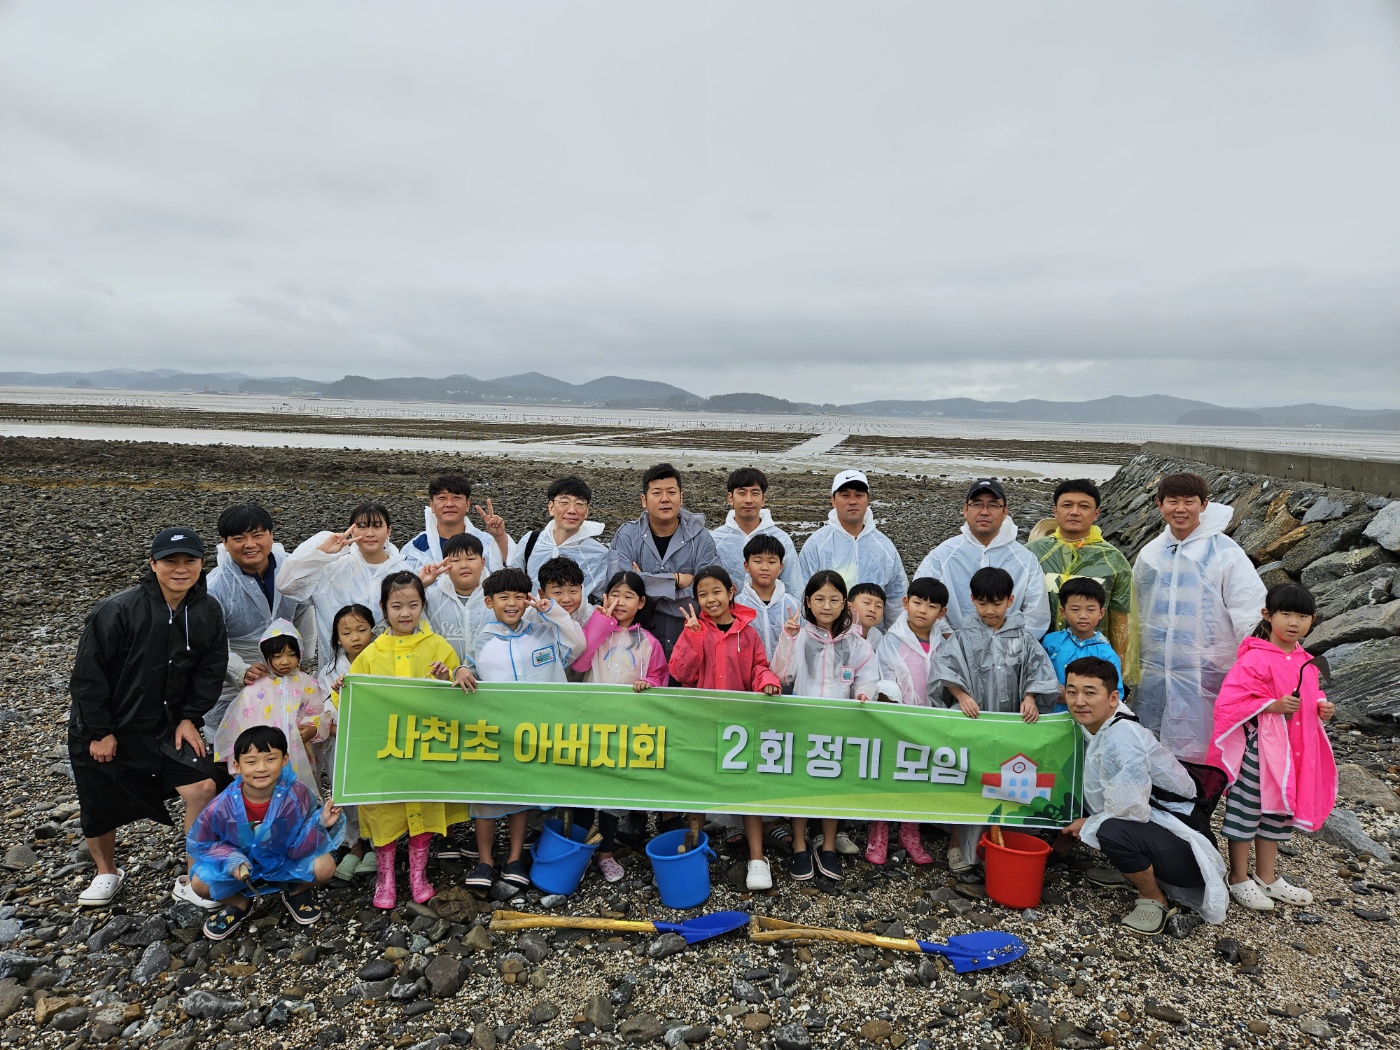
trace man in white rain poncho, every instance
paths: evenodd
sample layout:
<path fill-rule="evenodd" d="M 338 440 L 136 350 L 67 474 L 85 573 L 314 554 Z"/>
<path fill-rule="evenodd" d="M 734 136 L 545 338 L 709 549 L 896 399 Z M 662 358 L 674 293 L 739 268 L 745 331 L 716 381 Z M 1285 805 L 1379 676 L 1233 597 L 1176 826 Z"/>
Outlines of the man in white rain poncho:
<path fill-rule="evenodd" d="M 959 533 L 935 547 L 920 564 L 914 576 L 940 579 L 950 591 L 947 618 L 954 631 L 966 627 L 978 618 L 970 597 L 969 581 L 980 568 L 1003 568 L 1012 576 L 1016 603 L 1012 611 L 1019 614 L 1024 626 L 1039 640 L 1049 628 L 1051 614 L 1038 560 L 1016 539 L 1017 528 L 1009 513 L 1005 491 L 996 479 L 980 478 L 968 490 L 963 509 L 964 523 Z"/>
<path fill-rule="evenodd" d="M 477 510 L 482 519 L 483 528 L 479 529 L 470 523 L 472 482 L 463 473 L 448 473 L 433 479 L 428 486 L 429 503 L 424 511 L 425 529 L 406 544 L 402 550 L 408 569 L 416 572 L 426 565 L 442 562 L 441 540 L 466 532 L 477 536 L 483 544 L 487 574 L 505 566 L 513 553 L 514 545 L 507 533 L 504 519 L 495 514 L 489 499 L 484 510 L 478 505 Z"/>
<path fill-rule="evenodd" d="M 1143 725 L 1154 732 L 1172 753 L 1184 761 L 1204 763 L 1210 758 L 1214 702 L 1240 643 L 1259 621 L 1267 590 L 1245 552 L 1222 532 L 1233 516 L 1230 506 L 1209 503 L 1206 482 L 1196 474 L 1171 474 L 1160 480 L 1156 500 L 1167 527 L 1140 552 L 1134 568 L 1135 598 L 1140 617 L 1141 683 L 1134 695 L 1134 708 Z"/>
<path fill-rule="evenodd" d="M 540 529 L 525 533 L 515 545 L 508 562 L 510 566 L 524 569 L 538 587 L 540 566 L 555 557 L 566 557 L 578 564 L 584 575 L 584 596 L 591 601 L 597 600 L 606 581 L 608 549 L 597 538 L 605 529 L 604 523 L 588 519 L 592 495 L 592 489 L 580 477 L 568 476 L 554 481 L 548 488 L 546 508 L 551 520 Z"/>
<path fill-rule="evenodd" d="M 276 571 L 276 589 L 289 599 L 311 602 L 316 614 L 318 658 L 323 666 L 333 661 L 334 644 L 331 633 L 335 615 L 346 606 L 357 603 L 375 612 L 377 624 L 383 622 L 380 607 L 381 580 L 385 577 L 406 568 L 406 562 L 396 546 L 389 541 L 391 523 L 388 509 L 378 503 L 362 503 L 351 511 L 349 528 L 343 532 L 321 531 L 306 540 L 281 562 Z"/>
<path fill-rule="evenodd" d="M 802 593 L 807 582 L 818 570 L 829 569 L 839 573 L 850 587 L 860 583 L 876 583 L 885 591 L 884 626 L 888 628 L 898 617 L 909 581 L 900 556 L 892 541 L 879 530 L 869 506 L 869 484 L 865 474 L 857 470 L 843 470 L 832 481 L 831 509 L 827 522 L 805 541 L 799 557 L 799 581 L 793 593 Z"/>
<path fill-rule="evenodd" d="M 272 517 L 261 505 L 251 503 L 231 506 L 221 514 L 216 527 L 222 540 L 217 548 L 216 567 L 207 577 L 207 589 L 222 609 L 228 636 L 229 657 L 222 692 L 216 706 L 204 716 L 207 725 L 217 727 L 228 707 L 244 687 L 269 674 L 258 644 L 265 630 L 276 619 L 291 620 L 304 637 L 315 637 L 314 614 L 309 603 L 297 601 L 281 593 L 276 586 L 276 572 L 288 556 L 282 546 L 274 541 Z"/>
<path fill-rule="evenodd" d="M 732 472 L 727 479 L 727 501 L 730 507 L 725 523 L 711 531 L 720 564 L 728 573 L 736 589 L 743 592 L 747 578 L 744 549 L 749 540 L 758 535 L 768 535 L 777 539 L 784 549 L 781 579 L 785 592 L 800 595 L 808 580 L 800 577 L 797 551 L 789 534 L 775 523 L 770 512 L 765 507 L 768 479 L 762 471 L 754 467 L 744 467 Z"/>
<path fill-rule="evenodd" d="M 1184 767 L 1122 704 L 1117 689 L 1118 671 L 1110 661 L 1088 656 L 1067 665 L 1065 696 L 1072 716 L 1082 728 L 1086 739 L 1083 797 L 1088 816 L 1074 820 L 1061 832 L 1105 853 L 1112 865 L 1137 892 L 1136 906 L 1120 921 L 1128 930 L 1147 937 L 1161 933 L 1174 910 L 1168 901 L 1184 903 L 1211 924 L 1224 921 L 1229 900 L 1225 864 L 1213 840 L 1191 824 L 1209 829 L 1209 818 L 1195 812 L 1196 783 Z"/>

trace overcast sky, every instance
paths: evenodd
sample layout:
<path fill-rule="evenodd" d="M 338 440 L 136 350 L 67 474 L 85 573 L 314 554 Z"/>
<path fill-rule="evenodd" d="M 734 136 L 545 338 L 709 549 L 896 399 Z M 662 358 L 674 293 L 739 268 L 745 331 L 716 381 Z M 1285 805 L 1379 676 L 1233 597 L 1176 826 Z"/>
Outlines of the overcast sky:
<path fill-rule="evenodd" d="M 1371 407 L 1400 405 L 1400 9 L 1395 3 L 958 3 L 802 2 L 413 4 L 0 2 L 0 370 L 145 367 L 311 376 L 545 372 L 575 382 L 610 373 L 671 381 L 703 395 L 748 389 L 817 402 L 889 397 L 1078 398 L 1159 391 L 1241 406 L 1312 400 Z"/>

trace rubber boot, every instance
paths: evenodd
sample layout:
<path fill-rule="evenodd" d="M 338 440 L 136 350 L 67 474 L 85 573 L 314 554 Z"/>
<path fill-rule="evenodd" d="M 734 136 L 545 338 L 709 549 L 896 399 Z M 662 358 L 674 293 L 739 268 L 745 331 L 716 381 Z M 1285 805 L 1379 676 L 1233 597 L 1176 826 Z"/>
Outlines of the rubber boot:
<path fill-rule="evenodd" d="M 384 910 L 392 910 L 396 902 L 396 888 L 395 865 L 397 842 L 392 842 L 386 845 L 373 847 L 377 863 L 375 889 L 372 902 L 374 907 Z"/>
<path fill-rule="evenodd" d="M 906 851 L 911 862 L 917 865 L 927 865 L 933 863 L 933 857 L 924 849 L 921 839 L 919 824 L 914 822 L 901 822 L 899 832 L 899 839 L 901 847 Z"/>
<path fill-rule="evenodd" d="M 888 854 L 888 834 L 889 826 L 887 821 L 871 821 L 868 827 L 867 845 L 865 852 L 865 859 L 873 865 L 882 866 L 886 863 Z"/>
<path fill-rule="evenodd" d="M 432 832 L 424 832 L 409 838 L 408 857 L 409 877 L 412 896 L 415 902 L 423 904 L 435 896 L 435 888 L 427 881 L 426 873 Z"/>

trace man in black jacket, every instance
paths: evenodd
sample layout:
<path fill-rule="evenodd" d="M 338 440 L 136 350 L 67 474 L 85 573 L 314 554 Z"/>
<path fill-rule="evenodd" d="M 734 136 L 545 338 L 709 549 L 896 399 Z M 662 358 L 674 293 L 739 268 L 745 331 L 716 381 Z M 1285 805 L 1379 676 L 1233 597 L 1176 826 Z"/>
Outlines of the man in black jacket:
<path fill-rule="evenodd" d="M 218 699 L 228 659 L 226 632 L 221 608 L 206 592 L 202 570 L 204 545 L 192 528 L 164 529 L 151 543 L 150 571 L 140 583 L 100 601 L 89 613 L 80 639 L 70 684 L 69 753 L 77 788 L 83 833 L 98 873 L 78 899 L 81 906 L 105 906 L 117 894 L 126 874 L 115 864 L 115 830 L 143 818 L 171 825 L 165 802 L 178 794 L 184 801 L 186 831 L 217 791 L 201 730 L 204 716 Z M 182 875 L 175 888 L 176 897 L 204 905 Z"/>

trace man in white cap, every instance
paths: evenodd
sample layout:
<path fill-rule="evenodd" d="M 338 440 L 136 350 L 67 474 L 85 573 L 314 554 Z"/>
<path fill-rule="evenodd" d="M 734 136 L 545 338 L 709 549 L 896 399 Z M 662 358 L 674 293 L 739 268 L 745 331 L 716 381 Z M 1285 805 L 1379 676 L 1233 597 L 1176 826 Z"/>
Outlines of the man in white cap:
<path fill-rule="evenodd" d="M 799 558 L 800 577 L 804 584 L 818 570 L 829 569 L 840 573 L 849 587 L 862 583 L 877 583 L 885 592 L 884 626 L 888 629 L 902 612 L 908 581 L 901 558 L 892 541 L 879 530 L 869 506 L 869 482 L 864 472 L 852 469 L 839 472 L 832 481 L 831 510 L 826 524 L 811 535 L 803 545 Z"/>
<path fill-rule="evenodd" d="M 982 567 L 1004 568 L 1013 578 L 1014 603 L 1010 612 L 1020 612 L 1025 626 L 1037 639 L 1044 635 L 1050 624 L 1049 603 L 1038 559 L 1016 540 L 1017 528 L 1009 513 L 1005 491 L 997 479 L 979 478 L 970 487 L 963 506 L 964 524 L 959 533 L 935 547 L 919 565 L 914 578 L 931 577 L 941 580 L 949 590 L 948 620 L 955 631 L 977 621 L 977 613 L 972 603 L 970 585 L 972 575 Z"/>

